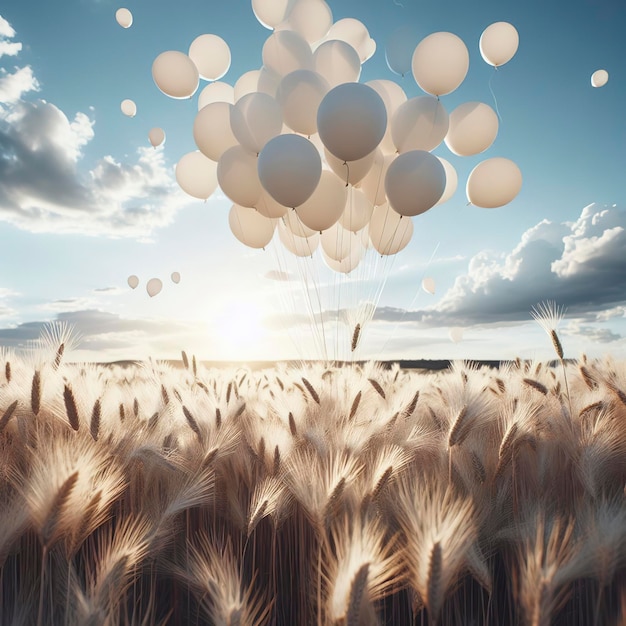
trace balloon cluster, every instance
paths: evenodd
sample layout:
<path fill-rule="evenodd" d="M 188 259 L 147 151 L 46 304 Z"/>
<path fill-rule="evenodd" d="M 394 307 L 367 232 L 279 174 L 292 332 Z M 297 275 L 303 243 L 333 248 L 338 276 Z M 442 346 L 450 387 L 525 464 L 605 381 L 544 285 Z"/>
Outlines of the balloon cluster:
<path fill-rule="evenodd" d="M 148 280 L 146 284 L 146 290 L 149 296 L 153 297 L 159 294 L 164 286 L 161 279 L 155 277 Z M 129 287 L 134 290 L 139 284 L 139 278 L 135 275 L 130 275 L 127 280 Z M 177 285 L 180 281 L 180 273 L 175 271 L 171 275 L 171 281 Z"/>

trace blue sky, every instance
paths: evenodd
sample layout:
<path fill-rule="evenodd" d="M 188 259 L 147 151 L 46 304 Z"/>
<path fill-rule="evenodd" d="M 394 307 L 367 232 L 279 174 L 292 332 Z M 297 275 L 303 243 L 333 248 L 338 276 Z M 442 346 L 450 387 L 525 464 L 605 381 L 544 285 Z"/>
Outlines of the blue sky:
<path fill-rule="evenodd" d="M 550 299 L 568 309 L 559 328 L 567 356 L 611 354 L 623 358 L 626 353 L 626 207 L 624 180 L 626 133 L 625 6 L 617 0 L 576 0 L 570 3 L 481 1 L 385 1 L 327 0 L 335 21 L 349 16 L 362 21 L 377 44 L 374 56 L 363 64 L 360 81 L 394 79 L 410 98 L 424 94 L 411 75 L 397 76 L 386 65 L 384 48 L 400 25 L 414 28 L 416 41 L 436 31 L 451 31 L 463 39 L 470 53 L 469 73 L 460 87 L 440 100 L 449 113 L 462 102 L 481 100 L 500 111 L 500 125 L 495 143 L 483 154 L 458 158 L 442 143 L 433 153 L 452 162 L 460 180 L 452 199 L 413 219 L 414 236 L 406 249 L 383 263 L 369 252 L 364 267 L 347 278 L 316 269 L 307 269 L 312 297 L 322 294 L 326 353 L 313 339 L 322 327 L 288 313 L 305 312 L 298 282 L 270 280 L 271 271 L 298 273 L 298 264 L 271 244 L 265 252 L 248 249 L 236 240 L 227 225 L 231 201 L 218 191 L 205 203 L 178 190 L 173 174 L 176 161 L 196 147 L 191 133 L 198 99 L 174 100 L 159 92 L 151 76 L 152 60 L 166 49 L 186 52 L 194 38 L 207 32 L 219 35 L 231 46 L 232 64 L 222 80 L 232 85 L 242 73 L 262 67 L 261 49 L 270 32 L 256 20 L 248 0 L 224 2 L 71 0 L 61 3 L 5 0 L 0 13 L 0 344 L 10 347 L 26 345 L 49 320 L 72 322 L 83 338 L 76 358 L 107 360 L 130 358 L 176 358 L 182 349 L 206 359 L 265 359 L 351 355 L 347 347 L 357 313 L 351 311 L 348 325 L 331 320 L 374 295 L 385 281 L 374 319 L 366 324 L 357 356 L 364 358 L 552 358 L 550 343 L 530 317 L 531 306 Z M 467 205 L 465 182 L 472 168 L 487 157 L 511 158 L 523 173 L 522 191 L 508 206 L 489 210 Z M 519 30 L 520 46 L 512 60 L 495 72 L 479 55 L 478 41 L 485 26 L 507 20 Z M 115 22 L 115 11 L 122 5 L 133 11 L 134 24 L 125 30 Z M 146 136 L 154 125 L 165 129 L 166 144 L 154 151 Z M 591 73 L 601 67 L 609 72 L 609 83 L 597 89 L 590 86 Z M 163 279 L 163 292 L 151 299 L 144 288 L 152 276 Z M 133 119 L 121 114 L 120 101 L 133 98 L 139 111 Z M 419 289 L 424 275 L 436 281 L 435 296 Z M 463 327 L 463 340 L 453 344 L 448 333 L 451 327 Z M 129 274 L 140 276 L 140 286 L 132 291 L 125 282 Z M 179 285 L 169 279 L 173 270 L 181 273 Z"/>

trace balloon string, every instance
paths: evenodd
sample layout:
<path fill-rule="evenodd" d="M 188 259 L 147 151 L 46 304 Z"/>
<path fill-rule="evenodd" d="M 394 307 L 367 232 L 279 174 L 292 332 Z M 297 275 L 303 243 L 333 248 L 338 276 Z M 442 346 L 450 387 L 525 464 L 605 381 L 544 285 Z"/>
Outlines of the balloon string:
<path fill-rule="evenodd" d="M 490 79 L 489 80 L 489 88 L 494 101 L 495 107 L 496 112 L 500 121 L 501 122 L 502 122 L 502 118 L 500 114 L 496 97 L 494 91 L 492 87 L 492 81 L 498 70 L 497 66 L 494 66 L 494 71 L 491 75 Z"/>
<path fill-rule="evenodd" d="M 346 167 L 347 168 L 346 181 L 345 186 L 347 187 L 349 186 L 349 182 L 350 170 L 349 165 L 347 161 L 343 161 L 345 162 L 343 163 Z"/>

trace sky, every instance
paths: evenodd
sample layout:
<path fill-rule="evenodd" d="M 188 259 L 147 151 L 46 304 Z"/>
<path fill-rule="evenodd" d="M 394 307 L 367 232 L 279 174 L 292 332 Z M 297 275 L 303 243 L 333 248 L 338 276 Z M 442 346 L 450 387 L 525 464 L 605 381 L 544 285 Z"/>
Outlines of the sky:
<path fill-rule="evenodd" d="M 458 175 L 458 189 L 448 201 L 412 219 L 415 232 L 406 249 L 382 260 L 372 249 L 350 276 L 327 271 L 318 255 L 304 262 L 283 252 L 277 239 L 261 251 L 240 244 L 228 226 L 231 201 L 219 189 L 206 201 L 191 198 L 178 187 L 174 174 L 178 159 L 196 149 L 192 129 L 204 80 L 192 99 L 176 100 L 163 95 L 152 78 L 152 62 L 164 50 L 186 51 L 199 34 L 219 34 L 231 48 L 231 66 L 221 80 L 232 85 L 245 72 L 263 67 L 262 46 L 272 32 L 258 22 L 249 1 L 83 0 L 3 0 L 0 11 L 0 347 L 26 349 L 48 323 L 68 323 L 81 338 L 74 358 L 101 361 L 179 358 L 181 350 L 207 360 L 268 360 L 297 358 L 470 359 L 554 358 L 550 341 L 531 317 L 531 307 L 550 300 L 566 311 L 558 329 L 567 357 L 626 357 L 626 126 L 625 5 L 619 0 L 592 0 L 511 2 L 507 0 L 326 0 L 335 21 L 349 17 L 361 20 L 376 43 L 376 53 L 362 65 L 360 82 L 381 79 L 397 81 L 409 98 L 424 95 L 411 73 L 396 75 L 386 63 L 385 49 L 401 27 L 412 28 L 416 42 L 436 31 L 458 34 L 469 50 L 469 72 L 459 87 L 439 100 L 449 113 L 464 102 L 481 101 L 498 111 L 500 128 L 493 144 L 481 154 L 460 158 L 443 143 L 432 152 L 452 163 Z M 521 191 L 509 204 L 492 210 L 469 205 L 464 186 L 474 166 L 489 157 L 506 157 L 516 163 L 524 176 Z M 520 34 L 516 56 L 496 70 L 482 59 L 478 43 L 484 28 L 497 21 L 511 22 Z M 116 22 L 115 13 L 123 5 L 133 13 L 133 25 L 125 29 Z M 147 139 L 152 127 L 163 127 L 167 140 L 155 150 Z M 591 87 L 591 73 L 605 68 L 610 78 L 602 88 Z M 162 279 L 163 291 L 151 298 L 144 287 L 152 276 Z M 137 103 L 137 116 L 127 118 L 119 108 L 125 98 Z M 350 350 L 355 324 L 364 321 L 356 352 Z M 362 311 L 366 300 L 378 304 L 370 321 Z M 423 277 L 435 279 L 434 295 L 421 288 Z M 126 284 L 129 274 L 140 278 L 136 290 Z M 462 339 L 451 340 L 451 329 L 462 329 Z M 180 283 L 171 281 L 172 271 L 180 273 Z"/>

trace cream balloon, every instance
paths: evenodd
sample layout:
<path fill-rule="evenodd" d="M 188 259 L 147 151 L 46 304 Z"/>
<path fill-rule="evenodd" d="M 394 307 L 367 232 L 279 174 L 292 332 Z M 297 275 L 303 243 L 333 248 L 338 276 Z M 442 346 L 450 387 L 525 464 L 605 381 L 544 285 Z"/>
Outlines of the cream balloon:
<path fill-rule="evenodd" d="M 180 281 L 180 273 L 176 271 L 174 272 L 172 272 L 171 277 L 170 277 L 173 283 L 178 284 Z"/>
<path fill-rule="evenodd" d="M 389 165 L 394 161 L 397 155 L 395 152 L 392 154 L 384 154 L 377 151 L 372 167 L 360 183 L 359 186 L 372 204 L 378 206 L 387 202 L 384 182 Z"/>
<path fill-rule="evenodd" d="M 598 88 L 604 86 L 608 81 L 609 76 L 607 71 L 603 69 L 599 69 L 594 72 L 591 77 L 591 84 L 594 88 Z"/>
<path fill-rule="evenodd" d="M 395 212 L 388 204 L 375 207 L 369 225 L 369 235 L 372 246 L 382 255 L 389 255 L 396 254 L 407 246 L 411 239 L 414 231 L 414 226 L 410 217 L 404 217 Z"/>
<path fill-rule="evenodd" d="M 155 148 L 161 145 L 165 142 L 165 133 L 163 129 L 159 127 L 155 127 L 150 130 L 148 134 L 149 142 L 150 140 L 151 145 Z"/>
<path fill-rule="evenodd" d="M 317 111 L 320 103 L 331 87 L 323 76 L 311 70 L 296 70 L 283 77 L 277 89 L 276 98 L 281 107 L 285 124 L 294 131 L 309 136 L 317 133 Z"/>
<path fill-rule="evenodd" d="M 327 36 L 327 40 L 341 40 L 347 42 L 358 52 L 360 63 L 363 63 L 371 57 L 374 53 L 376 48 L 375 43 L 370 37 L 369 32 L 365 25 L 360 21 L 354 18 L 343 18 L 334 23 L 329 30 Z"/>
<path fill-rule="evenodd" d="M 130 275 L 127 280 L 127 282 L 131 289 L 135 289 L 138 285 L 139 284 L 139 280 L 137 276 L 135 275 Z"/>
<path fill-rule="evenodd" d="M 421 150 L 430 151 L 434 149 L 444 140 L 449 128 L 449 116 L 440 100 L 430 95 L 413 97 L 399 106 L 391 120 L 391 135 L 398 152 L 403 153 L 412 150 Z"/>
<path fill-rule="evenodd" d="M 284 225 L 281 220 L 278 225 L 279 238 L 284 247 L 293 254 L 300 257 L 311 257 L 319 246 L 320 236 L 317 232 L 308 237 L 300 237 L 296 235 Z"/>
<path fill-rule="evenodd" d="M 116 12 L 115 17 L 118 24 L 124 28 L 128 28 L 132 25 L 133 21 L 133 16 L 130 10 L 126 8 L 119 8 Z"/>
<path fill-rule="evenodd" d="M 432 208 L 443 195 L 446 183 L 444 166 L 438 158 L 430 153 L 422 150 L 413 150 L 399 155 L 390 165 L 385 176 L 385 190 L 391 207 L 398 213 L 405 216 L 416 216 Z"/>
<path fill-rule="evenodd" d="M 335 87 L 341 84 L 351 82 L 358 82 L 361 71 L 361 66 L 358 53 L 351 45 L 344 41 L 338 40 L 328 40 L 321 44 L 315 51 L 313 57 L 313 69 L 327 80 L 330 88 Z"/>
<path fill-rule="evenodd" d="M 436 294 L 435 293 L 435 282 L 433 278 L 429 277 L 425 277 L 422 281 L 422 286 L 423 290 L 432 295 Z"/>
<path fill-rule="evenodd" d="M 290 11 L 286 23 L 290 29 L 302 36 L 309 44 L 316 42 L 323 38 L 328 32 L 333 22 L 333 17 L 331 9 L 324 0 L 297 0 Z"/>
<path fill-rule="evenodd" d="M 205 106 L 214 102 L 225 102 L 230 104 L 234 104 L 234 89 L 230 84 L 220 81 L 215 81 L 205 86 L 200 93 L 198 97 L 198 110 L 202 109 Z"/>
<path fill-rule="evenodd" d="M 257 91 L 267 94 L 274 98 L 275 98 L 278 87 L 282 78 L 280 75 L 266 67 L 262 67 L 259 71 L 258 84 Z"/>
<path fill-rule="evenodd" d="M 317 119 L 318 132 L 326 148 L 336 157 L 345 161 L 355 161 L 364 157 L 375 150 L 385 134 L 387 123 L 387 114 L 383 100 L 374 89 L 360 83 L 346 83 L 333 88 L 328 92 L 319 105 Z"/>
<path fill-rule="evenodd" d="M 384 154 L 395 153 L 397 149 L 393 141 L 391 130 L 391 121 L 398 108 L 408 100 L 403 88 L 394 81 L 383 79 L 367 81 L 365 84 L 373 88 L 382 98 L 386 108 L 388 122 L 385 134 L 379 146 Z"/>
<path fill-rule="evenodd" d="M 258 21 L 266 28 L 273 29 L 287 18 L 296 0 L 252 0 L 252 6 L 253 12 Z"/>
<path fill-rule="evenodd" d="M 275 137 L 268 142 L 260 153 L 258 159 L 258 171 L 261 184 L 277 202 L 289 207 L 297 207 L 306 201 L 314 191 L 320 179 L 322 169 L 320 156 L 314 145 L 305 138 L 294 134 L 287 134 Z"/>
<path fill-rule="evenodd" d="M 451 198 L 457 190 L 458 182 L 458 177 L 455 167 L 448 161 L 441 157 L 437 157 L 444 167 L 446 180 L 444 192 L 441 197 L 437 202 L 435 206 L 442 204 Z"/>
<path fill-rule="evenodd" d="M 347 274 L 354 270 L 358 265 L 364 256 L 365 250 L 358 238 L 347 257 L 338 261 L 328 256 L 322 248 L 322 257 L 327 266 L 335 272 Z"/>
<path fill-rule="evenodd" d="M 352 186 L 348 188 L 348 195 L 343 212 L 339 220 L 340 225 L 349 230 L 356 233 L 366 227 L 371 217 L 374 207 L 363 191 Z"/>
<path fill-rule="evenodd" d="M 235 103 L 244 96 L 250 93 L 257 92 L 258 90 L 258 85 L 260 70 L 251 70 L 246 72 L 239 77 L 235 83 L 234 88 L 234 101 Z"/>
<path fill-rule="evenodd" d="M 342 227 L 339 223 L 335 223 L 329 228 L 321 233 L 320 238 L 320 242 L 323 250 L 330 258 L 339 261 L 347 258 L 355 247 L 361 248 L 360 237 L 354 233 Z"/>
<path fill-rule="evenodd" d="M 483 208 L 496 208 L 509 203 L 516 197 L 522 187 L 522 175 L 518 166 L 511 160 L 500 157 L 494 157 L 481 162 L 471 171 L 466 184 L 466 193 L 468 201 L 473 205 Z"/>
<path fill-rule="evenodd" d="M 133 117 L 136 115 L 137 109 L 136 105 L 134 101 L 130 99 L 126 99 L 122 101 L 120 106 L 122 113 L 128 117 Z"/>
<path fill-rule="evenodd" d="M 479 47 L 482 58 L 489 64 L 493 66 L 498 67 L 506 63 L 514 56 L 517 51 L 519 43 L 519 36 L 515 27 L 511 24 L 507 22 L 496 22 L 486 27 L 481 35 L 479 42 Z"/>
<path fill-rule="evenodd" d="M 171 50 L 159 54 L 154 61 L 152 67 L 152 73 L 153 79 L 158 88 L 165 94 L 175 99 L 190 98 L 197 90 L 199 83 L 199 75 L 197 67 L 187 54 L 177 51 Z"/>
<path fill-rule="evenodd" d="M 201 79 L 208 80 L 217 80 L 225 75 L 230 67 L 231 61 L 231 51 L 226 41 L 217 35 L 211 34 L 204 34 L 195 38 L 191 44 L 189 50 L 188 55 L 197 67 Z"/>
<path fill-rule="evenodd" d="M 313 69 L 313 57 L 311 49 L 306 40 L 293 31 L 284 30 L 282 31 L 276 31 L 268 37 L 262 48 L 262 53 L 263 65 L 277 74 L 282 77 L 291 72 L 300 69 Z"/>
<path fill-rule="evenodd" d="M 289 208 L 279 203 L 263 188 L 261 188 L 261 193 L 259 199 L 255 205 L 258 212 L 266 217 L 273 219 L 283 217 L 288 212 Z"/>
<path fill-rule="evenodd" d="M 194 197 L 205 200 L 213 194 L 217 187 L 217 163 L 211 160 L 199 151 L 194 151 L 183 155 L 178 162 L 175 169 L 175 177 L 181 189 L 186 193 Z"/>
<path fill-rule="evenodd" d="M 289 209 L 285 214 L 282 221 L 289 230 L 290 232 L 299 237 L 306 238 L 314 235 L 319 232 L 307 226 L 303 223 L 295 209 Z"/>
<path fill-rule="evenodd" d="M 452 342 L 457 343 L 459 343 L 463 338 L 463 328 L 459 327 L 453 327 L 449 329 L 449 336 Z"/>
<path fill-rule="evenodd" d="M 315 231 L 323 231 L 329 228 L 339 220 L 346 204 L 347 192 L 345 184 L 331 171 L 323 170 L 318 184 L 314 192 L 304 203 L 297 207 L 296 211 L 303 224 Z"/>
<path fill-rule="evenodd" d="M 429 94 L 436 96 L 444 95 L 452 92 L 463 82 L 469 67 L 469 55 L 466 45 L 457 35 L 447 32 L 436 32 L 422 39 L 415 49 L 412 59 L 412 67 L 413 75 L 419 87 Z"/>
<path fill-rule="evenodd" d="M 498 117 L 494 110 L 487 104 L 480 102 L 466 102 L 456 107 L 450 114 L 449 128 L 445 140 L 447 147 L 455 154 L 461 156 L 469 156 L 478 154 L 488 149 L 493 143 L 497 135 L 499 126 Z"/>
<path fill-rule="evenodd" d="M 254 209 L 233 204 L 229 213 L 229 224 L 231 231 L 240 242 L 251 248 L 259 249 L 267 246 L 273 237 L 276 223 L 260 214 Z"/>
<path fill-rule="evenodd" d="M 362 158 L 354 161 L 345 161 L 336 157 L 326 148 L 324 148 L 325 159 L 332 171 L 342 180 L 345 185 L 349 184 L 354 185 L 363 179 L 372 167 L 377 153 L 377 149 L 371 152 Z"/>
<path fill-rule="evenodd" d="M 258 154 L 270 139 L 280 134 L 283 123 L 280 106 L 275 99 L 264 93 L 256 92 L 247 95 L 238 100 L 231 112 L 231 128 L 235 137 L 243 147 L 252 152 Z"/>
<path fill-rule="evenodd" d="M 261 188 L 257 170 L 257 157 L 239 144 L 226 150 L 219 159 L 217 167 L 217 179 L 220 187 L 226 196 L 236 204 L 249 208 L 253 208 L 260 198 Z"/>
<path fill-rule="evenodd" d="M 217 161 L 226 150 L 239 144 L 231 128 L 231 116 L 234 106 L 226 102 L 213 102 L 203 107 L 196 115 L 193 126 L 193 136 L 196 144 L 200 151 L 212 160 Z"/>
<path fill-rule="evenodd" d="M 146 289 L 149 296 L 152 297 L 156 296 L 162 289 L 162 281 L 158 278 L 151 278 L 146 285 Z"/>

